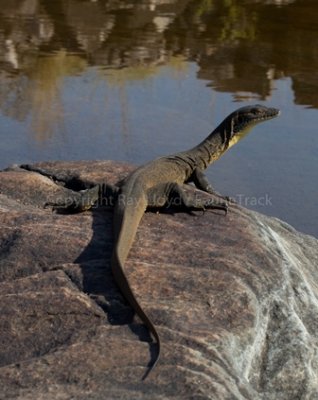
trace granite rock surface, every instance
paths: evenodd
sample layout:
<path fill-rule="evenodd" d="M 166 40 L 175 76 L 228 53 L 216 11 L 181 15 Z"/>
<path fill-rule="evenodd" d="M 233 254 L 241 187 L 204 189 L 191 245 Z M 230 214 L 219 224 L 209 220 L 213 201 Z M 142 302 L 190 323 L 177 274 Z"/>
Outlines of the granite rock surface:
<path fill-rule="evenodd" d="M 46 400 L 141 399 L 234 399 L 269 400 L 318 399 L 318 241 L 313 237 L 299 233 L 282 221 L 247 210 L 232 203 L 227 215 L 220 211 L 188 213 L 168 211 L 144 214 L 125 269 L 139 302 L 155 323 L 162 339 L 162 354 L 158 365 L 145 382 L 141 380 L 154 350 L 148 333 L 123 298 L 113 281 L 110 269 L 110 259 L 112 248 L 112 210 L 103 208 L 78 214 L 58 214 L 44 207 L 46 203 L 103 181 L 114 183 L 125 176 L 134 167 L 109 161 L 90 162 L 56 162 L 33 165 L 46 170 L 46 175 L 30 171 L 28 166 L 15 166 L 0 173 L 0 399 Z"/>

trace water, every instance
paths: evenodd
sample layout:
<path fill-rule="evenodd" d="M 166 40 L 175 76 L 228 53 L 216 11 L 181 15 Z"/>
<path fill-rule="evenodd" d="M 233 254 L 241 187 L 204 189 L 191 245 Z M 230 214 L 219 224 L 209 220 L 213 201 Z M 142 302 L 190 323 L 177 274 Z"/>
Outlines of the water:
<path fill-rule="evenodd" d="M 114 159 L 140 164 L 158 156 L 189 148 L 200 141 L 231 111 L 246 104 L 259 103 L 279 107 L 282 111 L 281 117 L 257 126 L 252 133 L 223 156 L 207 173 L 217 190 L 232 197 L 245 206 L 282 219 L 303 232 L 318 236 L 318 136 L 317 132 L 318 118 L 318 3 L 312 0 L 258 0 L 142 0 L 138 1 L 14 0 L 0 0 L 0 137 L 1 141 L 0 168 L 16 163 L 47 160 Z"/>

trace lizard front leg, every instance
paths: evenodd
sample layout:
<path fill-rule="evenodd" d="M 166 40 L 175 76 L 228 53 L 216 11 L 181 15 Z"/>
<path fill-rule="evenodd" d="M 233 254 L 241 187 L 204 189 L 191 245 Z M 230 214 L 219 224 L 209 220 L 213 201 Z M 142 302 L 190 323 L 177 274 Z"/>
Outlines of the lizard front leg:
<path fill-rule="evenodd" d="M 190 211 L 208 210 L 207 209 L 223 210 L 226 214 L 228 209 L 228 205 L 224 202 L 215 202 L 213 199 L 209 200 L 204 200 L 200 198 L 195 194 L 190 194 L 186 193 L 184 189 L 178 183 L 174 183 L 170 185 L 169 201 L 169 205 L 173 206 L 180 206 L 185 208 Z"/>
<path fill-rule="evenodd" d="M 223 210 L 223 211 L 227 212 L 228 208 L 227 204 L 224 202 L 216 202 L 212 200 L 207 201 L 200 198 L 194 194 L 192 195 L 186 193 L 184 189 L 178 184 L 173 182 L 156 186 L 148 191 L 148 206 L 153 208 L 168 207 L 181 208 L 185 209 L 189 211 L 197 211 L 211 209 Z"/>
<path fill-rule="evenodd" d="M 196 167 L 190 179 L 193 182 L 197 188 L 208 193 L 215 195 L 227 201 L 232 201 L 232 199 L 228 196 L 224 196 L 219 193 L 214 189 L 204 173 L 201 169 L 197 168 Z"/>

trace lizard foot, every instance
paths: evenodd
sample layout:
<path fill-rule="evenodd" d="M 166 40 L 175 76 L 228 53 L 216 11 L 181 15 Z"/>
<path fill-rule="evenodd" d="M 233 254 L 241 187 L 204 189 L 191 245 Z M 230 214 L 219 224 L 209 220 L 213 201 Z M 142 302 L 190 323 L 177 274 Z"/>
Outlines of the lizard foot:
<path fill-rule="evenodd" d="M 69 196 L 64 196 L 63 198 L 59 198 L 55 201 L 51 202 L 45 202 L 44 208 L 51 207 L 53 211 L 62 212 L 68 212 L 73 213 L 82 212 L 91 209 L 94 205 L 99 199 L 99 195 L 100 189 L 99 184 L 89 189 L 78 192 L 71 192 Z"/>
<path fill-rule="evenodd" d="M 213 200 L 212 200 L 204 203 L 203 207 L 203 211 L 212 210 L 221 210 L 225 212 L 225 215 L 227 215 L 228 209 L 228 203 L 224 202 L 216 202 Z"/>

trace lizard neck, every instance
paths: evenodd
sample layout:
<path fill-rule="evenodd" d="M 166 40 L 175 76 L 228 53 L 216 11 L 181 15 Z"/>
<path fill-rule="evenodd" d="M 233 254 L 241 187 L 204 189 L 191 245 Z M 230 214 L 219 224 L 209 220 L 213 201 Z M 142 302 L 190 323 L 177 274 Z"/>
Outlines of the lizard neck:
<path fill-rule="evenodd" d="M 203 170 L 207 168 L 211 164 L 220 158 L 224 152 L 228 149 L 229 140 L 231 136 L 231 127 L 228 121 L 223 121 L 211 134 L 200 143 L 196 146 L 186 152 L 189 159 L 193 160 L 194 168 L 198 167 Z"/>

